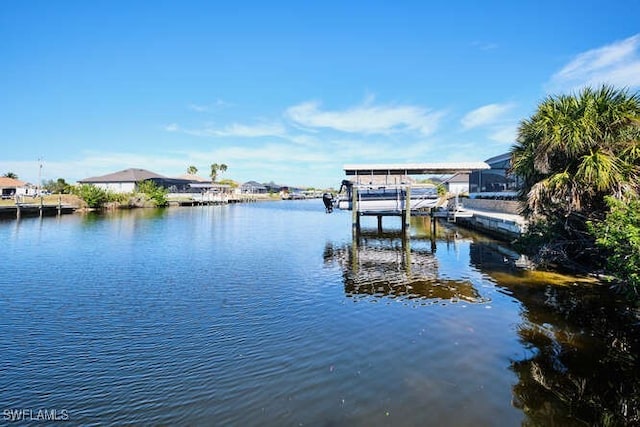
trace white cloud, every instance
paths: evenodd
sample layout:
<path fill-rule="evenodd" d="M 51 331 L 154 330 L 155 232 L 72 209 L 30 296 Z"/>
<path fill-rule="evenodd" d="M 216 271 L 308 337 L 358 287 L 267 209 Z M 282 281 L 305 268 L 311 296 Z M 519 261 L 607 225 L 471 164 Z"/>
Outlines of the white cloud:
<path fill-rule="evenodd" d="M 626 39 L 584 52 L 579 54 L 560 70 L 552 76 L 547 86 L 548 91 L 573 90 L 586 86 L 599 86 L 603 84 L 609 84 L 620 87 L 640 87 L 640 33 Z"/>
<path fill-rule="evenodd" d="M 507 143 L 511 144 L 515 143 L 516 138 L 518 129 L 518 125 L 509 125 L 505 126 L 497 127 L 489 134 L 489 139 L 496 142 L 503 143 Z"/>
<path fill-rule="evenodd" d="M 470 129 L 482 126 L 493 124 L 501 120 L 505 114 L 513 108 L 513 104 L 487 104 L 468 113 L 462 118 L 461 123 L 464 129 Z"/>
<path fill-rule="evenodd" d="M 164 127 L 165 131 L 171 132 L 175 132 L 180 130 L 179 126 L 175 123 L 170 123 L 172 124 L 169 124 Z"/>
<path fill-rule="evenodd" d="M 221 108 L 233 105 L 219 98 L 217 98 L 213 103 L 209 104 L 197 104 L 193 103 L 188 105 L 188 108 L 193 111 L 201 113 L 206 113 L 221 109 Z"/>
<path fill-rule="evenodd" d="M 270 136 L 285 136 L 286 130 L 282 124 L 278 123 L 261 123 L 253 125 L 248 125 L 233 123 L 222 128 L 216 128 L 212 126 L 208 126 L 198 129 L 182 129 L 175 123 L 164 128 L 168 131 L 181 131 L 190 135 L 205 137 L 249 137 L 247 138 Z"/>
<path fill-rule="evenodd" d="M 478 41 L 474 41 L 471 45 L 476 48 L 484 51 L 497 49 L 498 48 L 498 44 L 497 43 Z"/>
<path fill-rule="evenodd" d="M 197 112 L 208 112 L 212 109 L 209 106 L 205 105 L 190 104 L 189 107 L 189 109 Z"/>
<path fill-rule="evenodd" d="M 405 131 L 416 131 L 426 135 L 434 132 L 443 114 L 442 112 L 432 112 L 420 107 L 407 105 L 389 106 L 378 106 L 372 105 L 373 99 L 369 96 L 364 104 L 348 109 L 340 111 L 321 111 L 317 102 L 305 102 L 288 108 L 285 114 L 294 124 L 310 128 L 325 128 L 352 133 L 375 134 L 387 134 Z"/>

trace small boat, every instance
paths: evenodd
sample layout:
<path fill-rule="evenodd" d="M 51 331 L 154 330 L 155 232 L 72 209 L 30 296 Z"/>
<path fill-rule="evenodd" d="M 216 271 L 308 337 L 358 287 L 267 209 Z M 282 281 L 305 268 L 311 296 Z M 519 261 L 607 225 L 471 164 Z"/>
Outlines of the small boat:
<path fill-rule="evenodd" d="M 440 199 L 435 186 L 431 184 L 419 184 L 365 185 L 355 185 L 346 179 L 342 184 L 340 191 L 340 195 L 335 203 L 338 209 L 347 210 L 352 210 L 354 187 L 356 191 L 358 210 L 369 212 L 386 212 L 390 211 L 397 212 L 404 210 L 407 191 L 409 189 L 410 206 L 410 210 L 429 209 L 437 206 Z"/>

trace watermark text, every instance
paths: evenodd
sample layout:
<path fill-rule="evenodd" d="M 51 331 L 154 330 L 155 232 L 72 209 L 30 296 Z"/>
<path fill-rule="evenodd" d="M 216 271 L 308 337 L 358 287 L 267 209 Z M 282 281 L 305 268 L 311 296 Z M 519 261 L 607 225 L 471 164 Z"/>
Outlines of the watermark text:
<path fill-rule="evenodd" d="M 2 420 L 12 422 L 25 421 L 66 421 L 70 420 L 69 411 L 65 409 L 43 409 L 21 408 L 12 408 L 2 410 Z"/>

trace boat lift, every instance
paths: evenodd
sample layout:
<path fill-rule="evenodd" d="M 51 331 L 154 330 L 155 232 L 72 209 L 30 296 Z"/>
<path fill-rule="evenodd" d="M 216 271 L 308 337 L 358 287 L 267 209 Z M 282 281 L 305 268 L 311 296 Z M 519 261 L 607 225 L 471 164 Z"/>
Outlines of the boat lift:
<path fill-rule="evenodd" d="M 360 232 L 360 216 L 376 216 L 378 220 L 378 230 L 382 231 L 382 216 L 399 216 L 403 218 L 402 227 L 404 232 L 408 233 L 411 216 L 430 216 L 435 229 L 435 218 L 445 218 L 449 221 L 455 221 L 455 217 L 470 216 L 470 213 L 461 210 L 457 199 L 453 210 L 436 210 L 438 204 L 432 204 L 426 209 L 418 203 L 414 203 L 416 199 L 411 197 L 412 189 L 420 187 L 409 180 L 409 175 L 446 175 L 460 173 L 470 173 L 477 170 L 487 170 L 491 167 L 486 162 L 449 162 L 445 163 L 382 164 L 344 165 L 345 176 L 354 176 L 353 180 L 343 181 L 343 185 L 348 187 L 350 182 L 350 201 L 345 202 L 342 208 L 352 210 L 352 228 L 355 234 Z M 380 204 L 364 203 L 359 194 L 363 191 L 372 188 L 396 188 L 397 203 L 394 208 L 390 209 Z"/>

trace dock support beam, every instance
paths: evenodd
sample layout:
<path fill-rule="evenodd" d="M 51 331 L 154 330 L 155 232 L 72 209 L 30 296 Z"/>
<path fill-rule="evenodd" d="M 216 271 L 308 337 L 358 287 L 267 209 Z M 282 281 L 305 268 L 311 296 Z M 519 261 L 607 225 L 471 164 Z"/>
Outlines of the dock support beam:
<path fill-rule="evenodd" d="M 410 227 L 411 209 L 411 191 L 410 186 L 407 186 L 405 193 L 404 203 L 403 218 L 403 231 L 407 234 L 409 234 Z"/>
<path fill-rule="evenodd" d="M 377 218 L 378 232 L 381 233 L 383 232 L 382 219 L 382 215 L 377 215 Z"/>
<path fill-rule="evenodd" d="M 360 215 L 358 203 L 358 190 L 354 185 L 352 192 L 352 230 L 355 236 L 360 230 Z"/>
<path fill-rule="evenodd" d="M 436 209 L 432 208 L 430 210 L 430 222 L 431 234 L 434 239 L 436 235 L 436 226 L 437 222 L 435 214 L 435 210 Z"/>

